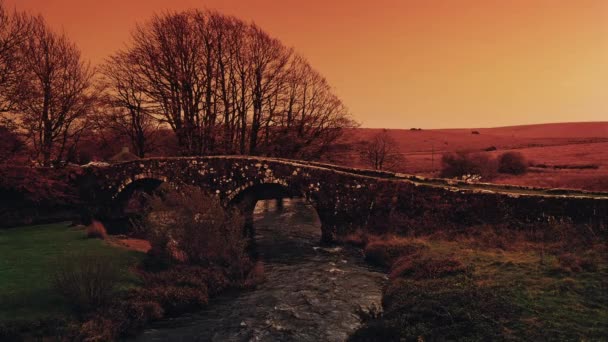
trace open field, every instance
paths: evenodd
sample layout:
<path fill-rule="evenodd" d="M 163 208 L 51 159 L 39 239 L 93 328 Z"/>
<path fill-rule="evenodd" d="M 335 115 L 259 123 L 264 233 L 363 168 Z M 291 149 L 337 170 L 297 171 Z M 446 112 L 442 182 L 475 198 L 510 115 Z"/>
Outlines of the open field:
<path fill-rule="evenodd" d="M 67 223 L 52 224 L 23 227 L 12 229 L 0 230 L 0 322 L 19 319 L 28 320 L 41 319 L 67 315 L 70 311 L 64 299 L 52 289 L 52 278 L 55 271 L 60 267 L 62 258 L 85 253 L 97 256 L 109 262 L 120 264 L 124 274 L 122 287 L 130 287 L 138 280 L 128 269 L 135 265 L 145 254 L 113 246 L 101 240 L 95 239 L 87 239 L 83 229 L 69 227 Z"/>
<path fill-rule="evenodd" d="M 521 152 L 531 164 L 543 167 L 532 167 L 527 175 L 519 176 L 500 177 L 493 181 L 498 183 L 546 187 L 572 188 L 599 191 L 608 191 L 608 122 L 596 123 L 567 123 L 490 128 L 419 130 L 388 130 L 390 135 L 396 142 L 399 150 L 405 158 L 405 163 L 398 171 L 436 177 L 441 167 L 441 157 L 444 152 L 469 151 L 488 153 L 495 156 L 508 151 Z M 371 139 L 381 129 L 356 129 L 347 133 L 345 140 L 358 146 L 362 141 Z M 336 158 L 336 162 L 344 163 L 351 166 L 368 167 L 360 161 L 356 152 L 350 152 Z M 495 151 L 486 152 L 485 149 L 495 149 Z M 480 134 L 471 134 L 475 131 Z"/>
<path fill-rule="evenodd" d="M 347 242 L 363 245 L 367 259 L 390 270 L 390 283 L 384 293 L 382 317 L 369 320 L 365 326 L 353 336 L 352 340 L 361 341 L 381 337 L 388 341 L 403 339 L 414 340 L 422 336 L 424 340 L 436 338 L 519 340 L 602 340 L 608 333 L 605 323 L 608 319 L 608 271 L 606 244 L 580 244 L 555 240 L 551 242 L 538 240 L 532 241 L 515 232 L 492 233 L 492 229 L 482 228 L 465 237 L 436 235 L 411 238 L 388 236 L 346 237 Z"/>

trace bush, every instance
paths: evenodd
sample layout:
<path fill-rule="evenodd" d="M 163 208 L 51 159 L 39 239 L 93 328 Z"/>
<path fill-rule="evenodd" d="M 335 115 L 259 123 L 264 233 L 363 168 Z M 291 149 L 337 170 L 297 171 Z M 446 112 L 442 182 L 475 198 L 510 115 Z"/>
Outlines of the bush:
<path fill-rule="evenodd" d="M 144 222 L 148 237 L 152 247 L 152 253 L 180 262 L 186 262 L 192 264 L 211 267 L 216 266 L 227 268 L 231 276 L 242 279 L 246 276 L 253 264 L 246 253 L 247 241 L 243 231 L 244 221 L 241 215 L 235 211 L 226 211 L 220 203 L 218 198 L 205 192 L 197 187 L 186 187 L 179 191 L 167 191 L 151 199 L 148 213 Z"/>
<path fill-rule="evenodd" d="M 86 229 L 86 233 L 88 238 L 92 238 L 105 239 L 107 236 L 107 232 L 104 226 L 101 222 L 93 220 L 93 221 Z"/>
<path fill-rule="evenodd" d="M 498 159 L 498 172 L 508 174 L 518 175 L 523 174 L 527 172 L 528 165 L 526 160 L 522 153 L 516 152 L 507 152 L 500 155 Z"/>
<path fill-rule="evenodd" d="M 212 295 L 219 293 L 230 286 L 231 282 L 227 277 L 224 270 L 218 269 L 210 269 L 199 266 L 187 265 L 175 265 L 168 270 L 157 272 L 142 272 L 140 275 L 144 283 L 147 287 L 170 286 L 176 286 L 192 288 L 203 288 Z"/>
<path fill-rule="evenodd" d="M 163 309 L 166 314 L 171 315 L 175 315 L 193 311 L 203 308 L 208 302 L 208 293 L 205 287 L 191 288 L 193 287 L 171 286 L 157 286 L 155 287 L 149 287 L 137 290 L 135 296 L 138 301 L 145 302 L 157 302 Z"/>
<path fill-rule="evenodd" d="M 75 255 L 65 259 L 53 277 L 53 285 L 57 292 L 63 296 L 78 313 L 86 313 L 110 303 L 116 292 L 118 283 L 120 279 L 120 273 L 117 266 L 104 260 L 100 256 L 92 255 Z"/>
<path fill-rule="evenodd" d="M 481 153 L 461 152 L 457 152 L 455 153 L 445 153 L 442 157 L 442 168 L 440 176 L 446 178 L 459 178 L 468 175 L 479 175 L 483 181 L 493 179 L 496 175 L 497 168 L 496 161 L 486 154 Z"/>

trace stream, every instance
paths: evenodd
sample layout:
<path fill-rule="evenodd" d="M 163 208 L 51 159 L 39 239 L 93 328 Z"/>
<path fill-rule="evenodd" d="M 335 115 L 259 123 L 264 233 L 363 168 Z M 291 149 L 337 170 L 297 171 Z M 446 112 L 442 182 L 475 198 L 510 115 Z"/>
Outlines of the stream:
<path fill-rule="evenodd" d="M 374 306 L 380 307 L 381 290 L 386 278 L 384 273 L 366 264 L 360 250 L 348 247 L 319 247 L 321 234 L 320 223 L 314 209 L 299 199 L 286 199 L 282 210 L 276 209 L 274 201 L 259 201 L 255 210 L 256 247 L 264 266 L 265 281 L 254 289 L 214 297 L 203 311 L 158 322 L 138 336 L 137 341 L 340 341 L 344 340 L 362 324 L 356 311 Z"/>

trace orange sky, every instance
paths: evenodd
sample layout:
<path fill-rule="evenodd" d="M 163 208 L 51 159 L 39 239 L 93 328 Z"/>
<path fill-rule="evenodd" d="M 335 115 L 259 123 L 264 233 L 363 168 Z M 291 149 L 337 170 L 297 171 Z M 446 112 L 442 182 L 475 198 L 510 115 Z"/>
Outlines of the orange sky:
<path fill-rule="evenodd" d="M 165 9 L 210 8 L 253 21 L 304 55 L 329 80 L 352 113 L 366 127 L 410 128 L 482 127 L 547 122 L 608 120 L 608 0 L 378 0 L 374 1 L 288 0 L 4 0 L 8 5 L 44 15 L 53 27 L 64 30 L 81 48 L 84 55 L 95 64 L 126 43 L 134 25 Z"/>

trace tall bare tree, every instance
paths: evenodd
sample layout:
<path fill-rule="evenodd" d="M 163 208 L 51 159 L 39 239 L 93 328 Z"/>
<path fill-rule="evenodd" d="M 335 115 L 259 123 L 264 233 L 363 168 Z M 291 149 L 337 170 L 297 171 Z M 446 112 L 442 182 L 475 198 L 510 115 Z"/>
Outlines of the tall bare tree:
<path fill-rule="evenodd" d="M 32 143 L 36 157 L 42 165 L 49 166 L 64 159 L 66 155 L 78 140 L 85 126 L 86 118 L 92 104 L 91 83 L 93 71 L 88 64 L 83 62 L 79 49 L 62 34 L 57 34 L 50 29 L 42 17 L 38 17 L 32 20 L 32 31 L 30 37 L 21 47 L 21 61 L 26 72 L 19 85 L 20 91 L 15 104 L 16 109 L 20 114 L 19 121 Z"/>
<path fill-rule="evenodd" d="M 124 64 L 129 70 L 124 71 L 137 79 L 139 89 L 147 101 L 147 110 L 157 114 L 160 121 L 173 129 L 182 154 L 190 155 L 228 153 L 254 154 L 289 157 L 314 158 L 341 134 L 342 128 L 352 123 L 345 107 L 322 76 L 312 69 L 306 60 L 256 26 L 215 12 L 193 10 L 156 16 L 147 23 L 137 26 L 130 46 L 122 54 L 130 56 L 131 63 Z M 116 69 L 121 59 L 109 59 L 107 69 Z"/>
<path fill-rule="evenodd" d="M 365 145 L 361 151 L 361 155 L 362 159 L 367 165 L 376 170 L 393 170 L 401 165 L 405 161 L 398 149 L 396 141 L 391 137 L 386 129 L 385 129 L 378 133 Z"/>
<path fill-rule="evenodd" d="M 110 129 L 116 134 L 126 136 L 135 154 L 142 158 L 154 147 L 154 138 L 159 126 L 159 122 L 153 115 L 154 113 L 150 105 L 150 100 L 144 92 L 140 76 L 133 68 L 133 56 L 123 52 L 119 52 L 108 59 L 101 69 L 102 77 L 99 86 L 103 89 L 99 92 L 103 94 L 100 99 L 101 111 L 95 117 L 99 129 Z"/>
<path fill-rule="evenodd" d="M 138 63 L 135 67 L 143 80 L 143 89 L 147 96 L 153 99 L 163 116 L 163 121 L 169 125 L 174 131 L 183 154 L 192 155 L 201 153 L 204 133 L 202 118 L 202 113 L 208 109 L 210 100 L 206 99 L 208 85 L 210 78 L 206 65 L 207 57 L 203 48 L 205 43 L 199 31 L 205 31 L 204 27 L 195 27 L 206 23 L 198 23 L 190 12 L 155 16 L 147 25 L 137 27 L 133 36 L 134 45 L 129 52 Z"/>

